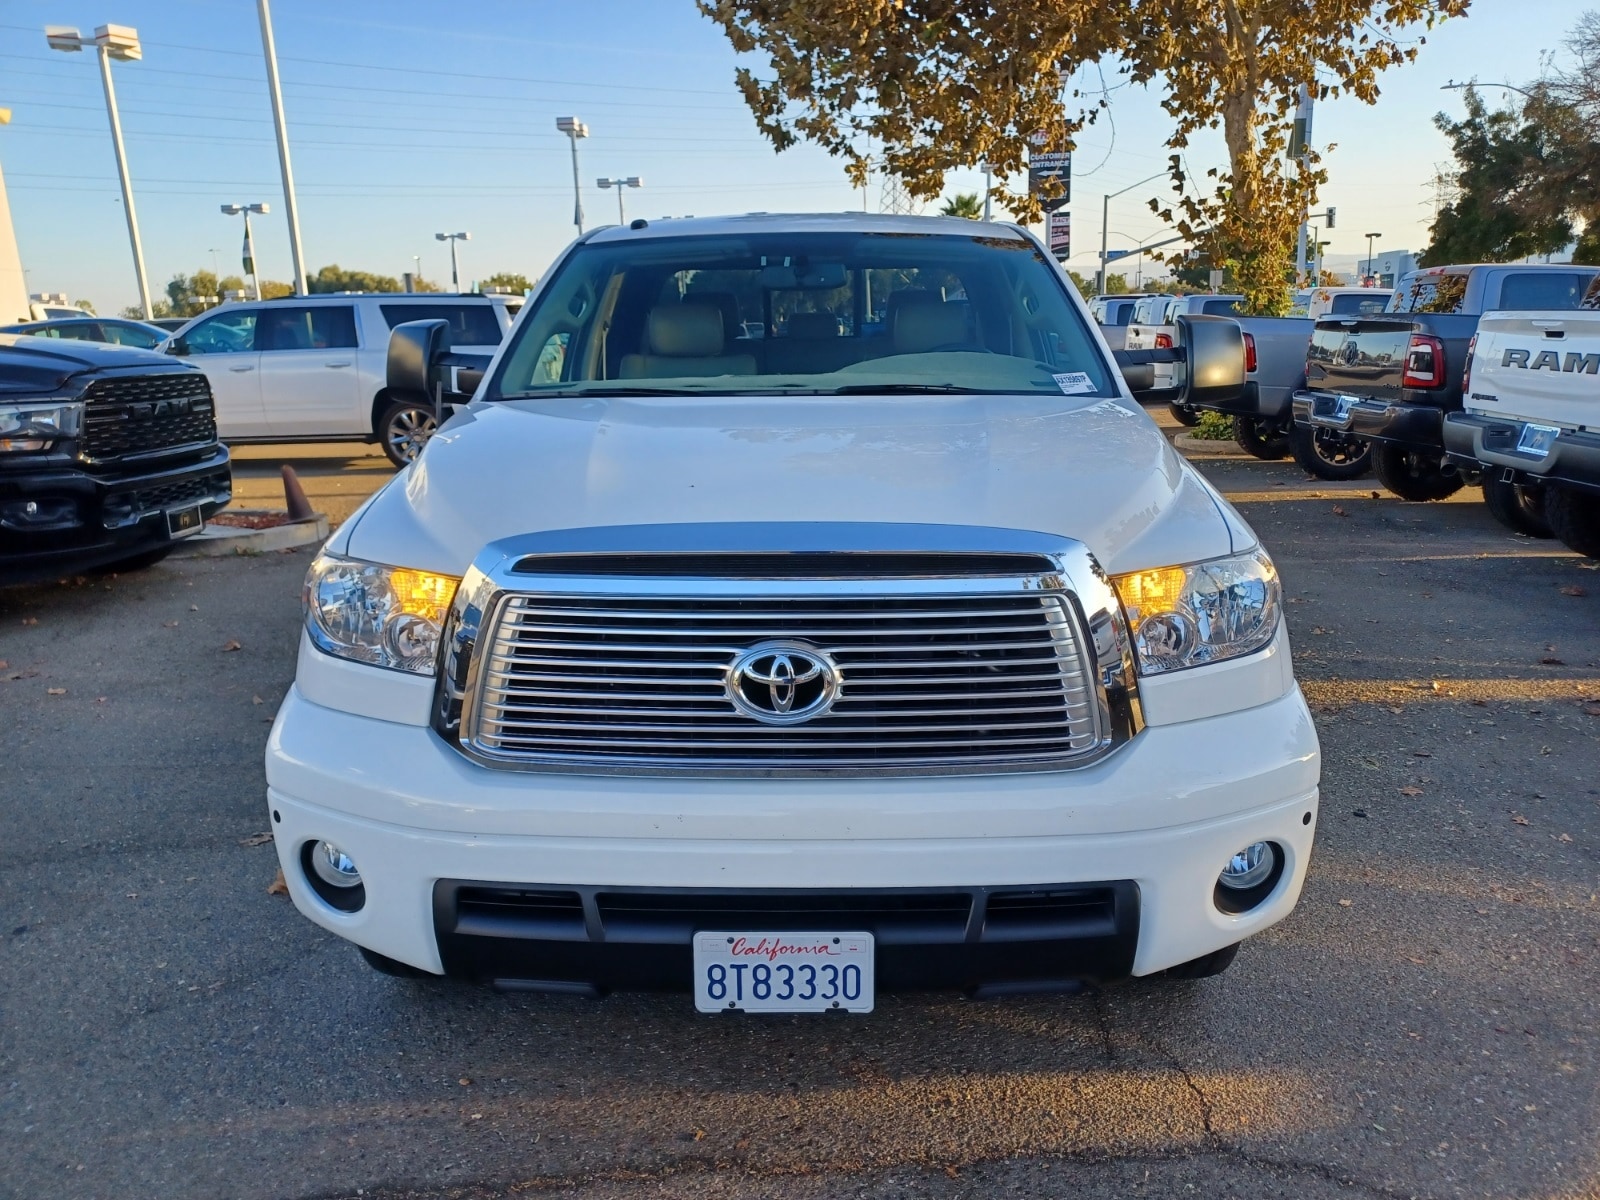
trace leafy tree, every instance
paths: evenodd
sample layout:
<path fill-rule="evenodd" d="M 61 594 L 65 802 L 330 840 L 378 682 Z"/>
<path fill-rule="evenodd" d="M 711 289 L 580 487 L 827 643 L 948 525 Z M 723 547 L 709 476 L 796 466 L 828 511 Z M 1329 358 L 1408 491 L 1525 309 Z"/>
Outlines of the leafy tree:
<path fill-rule="evenodd" d="M 400 292 L 402 288 L 399 280 L 393 277 L 354 270 L 347 270 L 333 264 L 321 268 L 307 282 L 308 291 L 313 294 L 337 292 Z"/>
<path fill-rule="evenodd" d="M 1552 141 L 1550 119 L 1557 115 L 1548 97 L 1540 102 L 1541 119 L 1528 119 L 1528 113 L 1513 106 L 1490 113 L 1474 88 L 1463 92 L 1467 114 L 1460 122 L 1441 112 L 1434 121 L 1450 140 L 1458 169 L 1455 198 L 1441 208 L 1431 228 L 1431 242 L 1418 261 L 1427 266 L 1457 262 L 1506 261 L 1561 249 L 1573 239 L 1573 224 L 1568 214 L 1569 198 L 1555 195 L 1546 183 L 1561 152 Z"/>
<path fill-rule="evenodd" d="M 479 282 L 483 288 L 494 287 L 509 288 L 518 293 L 525 293 L 531 290 L 533 284 L 525 275 L 518 273 L 499 272 Z"/>
<path fill-rule="evenodd" d="M 1108 273 L 1105 278 L 1105 294 L 1110 295 L 1126 294 L 1132 290 L 1124 273 Z"/>
<path fill-rule="evenodd" d="M 958 193 L 947 200 L 940 209 L 940 213 L 945 216 L 960 217 L 976 220 L 981 219 L 983 207 L 980 196 L 976 193 Z"/>
<path fill-rule="evenodd" d="M 1031 136 L 1043 132 L 1042 151 L 1071 150 L 1075 134 L 1107 100 L 1070 114 L 1062 98 L 1062 75 L 1090 62 L 1115 61 L 1132 82 L 1165 86 L 1164 106 L 1172 119 L 1170 173 L 1178 199 L 1165 210 L 1180 232 L 1230 268 L 1251 312 L 1283 312 L 1289 304 L 1288 265 L 1296 228 L 1323 177 L 1314 152 L 1289 164 L 1286 159 L 1297 87 L 1313 80 L 1318 99 L 1347 94 L 1375 102 L 1379 71 L 1415 58 L 1419 39 L 1399 40 L 1402 28 L 1466 12 L 1470 0 L 1113 0 L 716 0 L 696 0 L 702 12 L 722 27 L 735 51 L 766 56 L 765 78 L 742 66 L 735 80 L 762 133 L 781 151 L 804 139 L 843 159 L 852 182 L 864 185 L 870 164 L 902 179 L 912 197 L 929 201 L 940 194 L 947 171 L 986 160 L 998 177 L 998 190 L 1024 171 Z M 1228 150 L 1228 166 L 1191 179 L 1182 153 L 1196 131 L 1221 127 Z M 1019 217 L 1038 219 L 1038 203 L 1027 196 L 1009 198 Z"/>
<path fill-rule="evenodd" d="M 1077 271 L 1068 269 L 1068 274 L 1071 281 L 1082 297 L 1086 300 L 1091 299 L 1096 294 L 1094 288 L 1094 281 L 1084 276 Z"/>

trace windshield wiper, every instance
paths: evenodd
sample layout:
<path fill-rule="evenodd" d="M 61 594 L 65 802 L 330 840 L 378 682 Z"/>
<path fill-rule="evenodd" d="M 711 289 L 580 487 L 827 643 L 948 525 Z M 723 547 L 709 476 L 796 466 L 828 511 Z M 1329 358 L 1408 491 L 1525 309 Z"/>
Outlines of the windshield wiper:
<path fill-rule="evenodd" d="M 894 394 L 952 394 L 983 395 L 1006 394 L 992 389 L 983 389 L 947 384 L 877 383 L 873 384 L 849 384 L 826 390 L 819 390 L 819 395 Z"/>

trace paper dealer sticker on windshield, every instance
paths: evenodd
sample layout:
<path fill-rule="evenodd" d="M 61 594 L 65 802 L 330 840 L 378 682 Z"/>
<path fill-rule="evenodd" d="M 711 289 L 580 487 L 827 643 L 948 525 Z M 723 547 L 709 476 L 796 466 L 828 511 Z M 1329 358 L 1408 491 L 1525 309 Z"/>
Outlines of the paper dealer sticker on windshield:
<path fill-rule="evenodd" d="M 1083 372 L 1067 372 L 1055 374 L 1053 378 L 1061 392 L 1068 395 L 1090 393 L 1096 390 L 1095 386 L 1087 373 Z"/>

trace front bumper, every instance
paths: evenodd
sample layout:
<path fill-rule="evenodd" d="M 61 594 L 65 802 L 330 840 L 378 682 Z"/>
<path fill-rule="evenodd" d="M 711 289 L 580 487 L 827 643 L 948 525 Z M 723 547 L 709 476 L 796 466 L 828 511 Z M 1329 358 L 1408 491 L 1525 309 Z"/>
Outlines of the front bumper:
<path fill-rule="evenodd" d="M 43 465 L 27 470 L 21 462 L 0 469 L 0 584 L 46 579 L 108 565 L 155 549 L 170 542 L 165 516 L 167 510 L 199 506 L 206 520 L 231 502 L 232 484 L 229 450 L 220 445 L 176 465 L 158 462 L 141 468 L 127 467 L 115 473 L 96 474 L 72 464 Z M 10 509 L 32 501 L 56 520 L 29 520 Z"/>
<path fill-rule="evenodd" d="M 1526 421 L 1471 412 L 1453 412 L 1446 416 L 1443 428 L 1444 445 L 1451 459 L 1467 467 L 1480 466 L 1508 473 L 1510 481 L 1521 483 L 1559 483 L 1593 492 L 1600 492 L 1600 433 L 1589 430 L 1563 430 L 1543 457 L 1516 448 Z"/>
<path fill-rule="evenodd" d="M 1362 439 L 1395 442 L 1418 448 L 1443 449 L 1444 410 L 1435 406 L 1403 400 L 1387 400 L 1339 395 L 1320 391 L 1301 390 L 1292 394 L 1293 420 L 1298 425 L 1338 430 Z"/>
<path fill-rule="evenodd" d="M 1232 944 L 1284 918 L 1299 897 L 1315 831 L 1319 754 L 1310 715 L 1297 689 L 1274 701 L 1222 716 L 1147 728 L 1116 754 L 1083 770 L 1016 775 L 822 780 L 587 777 L 496 771 L 464 759 L 428 729 L 343 713 L 313 704 L 295 688 L 280 710 L 267 751 L 268 796 L 278 853 L 295 904 L 312 921 L 375 952 L 426 970 L 563 990 L 689 986 L 689 934 L 708 905 L 748 914 L 754 904 L 768 930 L 812 923 L 819 894 L 847 920 L 881 936 L 882 987 L 955 987 L 982 992 L 1011 985 L 1151 974 Z M 1226 914 L 1211 901 L 1218 874 L 1232 853 L 1259 839 L 1278 844 L 1285 866 L 1271 894 L 1246 914 Z M 996 892 L 1081 893 L 1111 897 L 1092 919 L 1006 930 L 987 898 Z M 349 852 L 362 874 L 366 900 L 356 912 L 342 912 L 318 896 L 303 870 L 304 847 L 322 838 Z M 965 919 L 908 937 L 895 922 L 906 906 L 883 897 L 906 890 L 975 896 Z M 602 895 L 645 895 L 656 908 L 687 895 L 675 921 L 618 925 L 604 913 Z M 532 893 L 533 913 L 494 900 L 495 890 Z M 464 889 L 490 895 L 489 907 L 459 904 Z M 484 924 L 485 911 L 509 918 Z"/>

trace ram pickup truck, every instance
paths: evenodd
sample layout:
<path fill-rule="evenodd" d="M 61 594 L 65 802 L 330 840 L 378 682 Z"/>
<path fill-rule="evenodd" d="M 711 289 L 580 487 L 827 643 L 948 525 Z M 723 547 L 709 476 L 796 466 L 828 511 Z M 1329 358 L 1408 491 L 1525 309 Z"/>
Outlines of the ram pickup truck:
<path fill-rule="evenodd" d="M 1464 471 L 1481 471 L 1485 500 L 1495 516 L 1512 529 L 1536 536 L 1553 534 L 1570 548 L 1590 557 L 1600 557 L 1600 276 L 1590 284 L 1580 312 L 1527 311 L 1487 313 L 1479 323 L 1466 379 L 1464 409 L 1445 416 L 1444 441 L 1451 459 Z"/>
<path fill-rule="evenodd" d="M 1090 300 L 1089 307 L 1092 318 L 1099 326 L 1108 346 L 1114 351 L 1126 348 L 1126 334 L 1138 302 L 1150 295 L 1145 293 L 1131 293 L 1097 296 Z"/>
<path fill-rule="evenodd" d="M 229 451 L 218 442 L 212 396 L 203 373 L 156 353 L 122 346 L 0 334 L 0 584 L 46 579 L 104 567 L 131 570 L 154 564 L 196 531 L 232 498 Z"/>
<path fill-rule="evenodd" d="M 310 568 L 296 680 L 278 713 L 266 754 L 268 812 L 289 892 L 305 917 L 359 946 L 378 970 L 457 975 L 503 987 L 589 995 L 628 987 L 689 991 L 699 1011 L 869 1011 L 879 990 L 954 988 L 985 997 L 1137 975 L 1211 975 L 1295 905 L 1311 852 L 1318 806 L 1318 740 L 1291 669 L 1278 574 L 1251 528 L 1173 449 L 1131 396 L 1070 282 L 1027 229 L 955 219 L 831 214 L 631 222 L 586 233 L 550 268 L 476 390 L 412 463 L 340 528 Z M 1185 367 L 1205 386 L 1242 386 L 1242 346 L 1229 323 L 1182 320 Z M 438 337 L 422 321 L 394 331 L 391 386 L 427 393 Z"/>
<path fill-rule="evenodd" d="M 1327 444 L 1372 441 L 1372 469 L 1387 489 L 1407 501 L 1443 500 L 1469 482 L 1445 454 L 1443 431 L 1445 414 L 1461 409 L 1461 381 L 1471 339 L 1482 313 L 1495 309 L 1571 310 L 1577 308 L 1597 270 L 1573 265 L 1474 265 L 1429 268 L 1403 276 L 1389 310 L 1381 315 L 1327 316 L 1318 320 L 1308 349 L 1305 386 L 1292 399 L 1297 438 Z"/>

